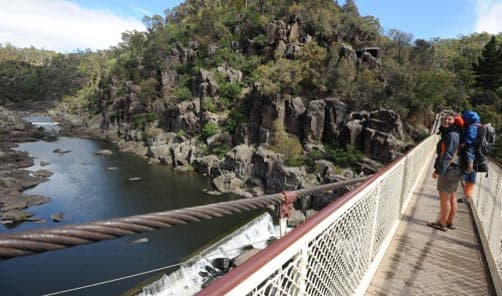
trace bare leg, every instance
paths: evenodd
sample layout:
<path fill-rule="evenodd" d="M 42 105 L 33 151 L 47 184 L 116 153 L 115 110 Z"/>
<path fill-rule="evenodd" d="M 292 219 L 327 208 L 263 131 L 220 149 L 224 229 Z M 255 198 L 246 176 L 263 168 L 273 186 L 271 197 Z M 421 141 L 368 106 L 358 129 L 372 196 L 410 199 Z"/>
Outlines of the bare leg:
<path fill-rule="evenodd" d="M 451 192 L 453 193 L 450 193 L 449 201 L 450 207 L 450 211 L 446 222 L 450 225 L 452 225 L 457 211 L 458 206 L 457 201 L 457 197 L 456 192 Z"/>
<path fill-rule="evenodd" d="M 450 214 L 451 205 L 450 204 L 450 194 L 452 193 L 445 192 L 441 192 L 439 193 L 440 197 L 440 221 L 439 221 L 442 226 L 446 226 L 447 220 Z"/>

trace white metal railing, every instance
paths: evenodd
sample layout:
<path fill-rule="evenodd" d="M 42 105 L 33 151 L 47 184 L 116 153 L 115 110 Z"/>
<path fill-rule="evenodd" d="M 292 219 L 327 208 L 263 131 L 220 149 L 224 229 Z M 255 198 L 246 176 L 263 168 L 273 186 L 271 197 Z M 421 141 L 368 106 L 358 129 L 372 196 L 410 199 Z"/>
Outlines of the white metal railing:
<path fill-rule="evenodd" d="M 199 295 L 359 295 L 364 293 L 396 230 L 407 202 L 416 185 L 420 183 L 424 173 L 430 166 L 438 137 L 431 136 L 403 157 L 396 161 L 352 191 L 338 199 L 251 259 L 231 271 L 223 278 L 201 291 Z"/>
<path fill-rule="evenodd" d="M 498 164 L 494 162 L 489 162 L 489 173 L 485 178 L 485 174 L 478 174 L 478 178 L 474 195 L 471 207 L 476 224 L 481 240 L 483 248 L 497 293 L 497 295 L 502 295 L 502 167 Z"/>

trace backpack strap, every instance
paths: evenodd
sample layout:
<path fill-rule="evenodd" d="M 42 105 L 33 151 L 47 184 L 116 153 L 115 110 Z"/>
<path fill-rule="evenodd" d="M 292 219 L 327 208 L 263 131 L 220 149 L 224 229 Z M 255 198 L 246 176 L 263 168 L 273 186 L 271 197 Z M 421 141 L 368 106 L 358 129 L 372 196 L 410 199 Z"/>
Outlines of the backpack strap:
<path fill-rule="evenodd" d="M 441 160 L 443 158 L 446 151 L 446 145 L 443 139 L 441 142 L 440 151 Z M 458 147 L 454 152 L 452 158 L 448 163 L 448 167 L 455 161 L 458 155 Z"/>

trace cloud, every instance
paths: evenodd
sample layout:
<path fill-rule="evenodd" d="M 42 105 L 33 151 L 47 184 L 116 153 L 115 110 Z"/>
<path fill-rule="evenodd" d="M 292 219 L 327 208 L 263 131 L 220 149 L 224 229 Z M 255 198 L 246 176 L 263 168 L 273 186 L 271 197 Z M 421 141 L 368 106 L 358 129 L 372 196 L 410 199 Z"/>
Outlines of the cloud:
<path fill-rule="evenodd" d="M 476 22 L 476 32 L 487 32 L 491 34 L 496 34 L 502 32 L 502 18 L 500 17 L 502 14 L 502 1 L 496 0 L 477 0 L 476 3 L 478 15 L 478 18 Z"/>
<path fill-rule="evenodd" d="M 71 52 L 77 49 L 106 49 L 121 42 L 121 32 L 136 30 L 141 31 L 145 30 L 144 25 L 138 20 L 131 18 L 122 18 L 115 15 L 111 11 L 94 10 L 83 8 L 69 1 L 63 0 L 0 0 L 0 43 L 10 43 L 17 47 L 28 47 L 32 46 L 62 52 Z"/>

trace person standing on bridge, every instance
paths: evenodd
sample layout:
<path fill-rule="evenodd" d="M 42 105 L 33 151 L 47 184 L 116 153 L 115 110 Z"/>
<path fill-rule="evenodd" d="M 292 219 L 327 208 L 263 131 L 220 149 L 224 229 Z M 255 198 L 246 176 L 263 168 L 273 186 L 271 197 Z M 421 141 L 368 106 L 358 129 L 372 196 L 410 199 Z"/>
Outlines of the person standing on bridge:
<path fill-rule="evenodd" d="M 458 152 L 460 141 L 461 130 L 455 123 L 455 114 L 452 112 L 445 115 L 443 119 L 443 123 L 440 129 L 441 139 L 437 145 L 437 155 L 434 166 L 435 170 L 432 177 L 438 180 L 437 184 L 437 188 L 439 192 L 440 202 L 440 216 L 439 221 L 427 223 L 428 226 L 445 232 L 447 228 L 454 229 L 453 223 L 457 210 L 457 201 L 456 192 L 462 176 L 462 172 L 459 161 Z"/>

